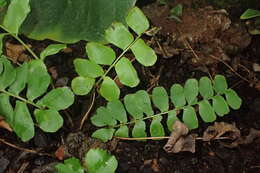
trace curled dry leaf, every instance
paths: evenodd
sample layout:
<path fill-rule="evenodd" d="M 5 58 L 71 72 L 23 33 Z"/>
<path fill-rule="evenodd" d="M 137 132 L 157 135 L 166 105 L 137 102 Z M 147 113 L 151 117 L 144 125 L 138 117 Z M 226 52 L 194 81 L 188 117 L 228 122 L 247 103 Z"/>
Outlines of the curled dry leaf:
<path fill-rule="evenodd" d="M 13 63 L 17 63 L 18 61 L 22 62 L 31 60 L 30 59 L 29 57 L 25 52 L 26 50 L 22 45 L 9 43 L 10 42 L 6 42 L 5 47 L 6 45 L 6 52 L 7 56 L 11 59 Z"/>
<path fill-rule="evenodd" d="M 208 141 L 220 138 L 221 137 L 225 134 L 228 134 L 227 138 L 233 140 L 240 138 L 240 131 L 234 124 L 230 124 L 223 122 L 215 122 L 213 126 L 209 126 L 205 131 L 203 134 L 203 138 L 202 136 L 203 141 Z"/>
<path fill-rule="evenodd" d="M 6 129 L 7 130 L 11 132 L 13 131 L 9 124 L 4 120 L 4 118 L 0 116 L 0 128 Z"/>
<path fill-rule="evenodd" d="M 179 121 L 175 121 L 175 122 L 173 125 L 173 130 L 171 134 L 170 138 L 164 147 L 164 150 L 169 153 L 177 153 L 183 151 L 189 151 L 193 153 L 195 152 L 195 143 L 197 135 L 198 134 L 191 134 L 187 136 L 187 135 L 189 131 L 188 127 L 186 125 Z"/>

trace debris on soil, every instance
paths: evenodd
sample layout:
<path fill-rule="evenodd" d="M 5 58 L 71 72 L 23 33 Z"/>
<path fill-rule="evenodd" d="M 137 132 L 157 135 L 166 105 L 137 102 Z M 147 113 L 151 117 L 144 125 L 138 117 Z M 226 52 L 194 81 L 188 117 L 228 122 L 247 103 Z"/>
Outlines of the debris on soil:
<path fill-rule="evenodd" d="M 0 116 L 0 128 L 6 129 L 7 130 L 11 132 L 13 131 L 13 130 L 7 122 L 6 122 L 2 116 Z"/>
<path fill-rule="evenodd" d="M 30 59 L 30 58 L 25 52 L 26 50 L 22 45 L 18 44 L 13 44 L 8 42 L 7 41 L 5 45 L 6 51 L 6 53 L 9 58 L 11 58 L 12 62 L 16 64 L 18 62 L 22 62 L 29 61 Z"/>
<path fill-rule="evenodd" d="M 189 151 L 193 153 L 195 152 L 195 143 L 197 135 L 195 134 L 191 134 L 187 136 L 189 130 L 187 126 L 178 120 L 173 124 L 173 130 L 171 134 L 170 138 L 164 147 L 164 150 L 169 153 L 178 153 L 184 151 Z"/>
<path fill-rule="evenodd" d="M 210 126 L 204 131 L 202 139 L 204 141 L 208 141 L 220 138 L 221 137 L 225 134 L 228 134 L 227 138 L 233 140 L 238 139 L 240 136 L 240 131 L 234 124 L 230 124 L 223 122 L 215 122 L 213 126 Z"/>

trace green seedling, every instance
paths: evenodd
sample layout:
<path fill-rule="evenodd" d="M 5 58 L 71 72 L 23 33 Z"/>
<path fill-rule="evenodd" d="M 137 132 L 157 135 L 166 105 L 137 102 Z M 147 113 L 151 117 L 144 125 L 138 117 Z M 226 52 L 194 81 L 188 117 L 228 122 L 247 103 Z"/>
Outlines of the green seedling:
<path fill-rule="evenodd" d="M 115 157 L 109 154 L 105 150 L 97 148 L 98 149 L 90 149 L 86 154 L 83 160 L 84 166 L 82 166 L 79 159 L 73 157 L 68 159 L 64 161 L 64 164 L 60 163 L 55 166 L 58 172 L 59 173 L 83 173 L 84 169 L 89 173 L 114 173 L 118 165 L 118 163 Z"/>
<path fill-rule="evenodd" d="M 251 20 L 249 28 L 249 33 L 253 35 L 255 35 L 260 34 L 260 11 L 258 10 L 251 9 L 247 9 L 240 17 L 240 19 L 245 20 Z"/>
<path fill-rule="evenodd" d="M 134 35 L 130 33 L 128 28 L 123 23 L 113 23 L 112 26 L 107 29 L 105 33 L 105 38 L 107 42 L 112 44 L 122 50 L 121 54 L 117 58 L 115 51 L 111 47 L 95 42 L 90 42 L 86 44 L 87 59 L 79 58 L 75 59 L 74 62 L 75 69 L 79 76 L 73 79 L 71 87 L 76 95 L 87 95 L 95 85 L 99 88 L 99 92 L 106 100 L 111 101 L 120 97 L 120 89 L 111 77 L 107 76 L 109 72 L 114 69 L 120 82 L 124 85 L 130 87 L 135 87 L 139 84 L 140 80 L 131 60 L 124 55 L 130 50 L 131 50 L 135 57 L 134 57 L 138 62 L 144 66 L 151 66 L 155 64 L 157 57 L 153 49 L 148 46 L 140 37 L 149 29 L 149 23 L 147 19 L 140 9 L 136 7 L 131 9 L 126 18 L 126 23 L 137 35 L 134 39 Z M 103 69 L 107 66 L 107 70 Z"/>
<path fill-rule="evenodd" d="M 146 131 L 147 127 L 147 121 L 151 122 L 150 127 L 150 137 L 163 137 L 165 134 L 165 129 L 161 122 L 163 117 L 161 116 L 167 116 L 167 122 L 168 130 L 172 131 L 172 124 L 181 117 L 184 124 L 186 124 L 189 129 L 195 129 L 199 126 L 195 108 L 198 107 L 198 113 L 203 121 L 207 123 L 210 122 L 214 122 L 218 116 L 223 116 L 229 113 L 230 111 L 229 107 L 236 110 L 240 108 L 242 101 L 241 99 L 234 90 L 228 87 L 225 77 L 217 74 L 213 82 L 207 77 L 203 77 L 198 81 L 195 79 L 188 79 L 185 84 L 184 87 L 179 84 L 172 85 L 170 92 L 170 96 L 171 104 L 169 101 L 169 97 L 166 91 L 163 87 L 157 87 L 153 89 L 151 97 L 145 90 L 140 90 L 133 94 L 129 94 L 124 97 L 123 103 L 119 100 L 114 100 L 107 103 L 106 107 L 101 106 L 97 110 L 94 116 L 91 117 L 92 124 L 100 128 L 93 133 L 92 136 L 105 142 L 109 140 L 114 136 L 123 137 L 129 137 L 130 125 L 131 127 L 131 136 L 134 138 L 141 138 L 149 136 Z M 182 110 L 182 116 L 176 116 Z M 153 106 L 158 109 L 153 109 L 152 102 Z"/>

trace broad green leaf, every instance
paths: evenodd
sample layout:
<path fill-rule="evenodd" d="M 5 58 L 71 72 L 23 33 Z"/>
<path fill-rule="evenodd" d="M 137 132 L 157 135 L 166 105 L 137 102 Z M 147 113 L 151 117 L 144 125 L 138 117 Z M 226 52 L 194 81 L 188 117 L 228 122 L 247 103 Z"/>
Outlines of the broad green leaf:
<path fill-rule="evenodd" d="M 120 94 L 120 90 L 117 85 L 112 79 L 108 77 L 104 77 L 104 78 L 99 91 L 102 97 L 104 97 L 107 101 L 111 101 L 117 99 L 119 99 Z"/>
<path fill-rule="evenodd" d="M 134 41 L 134 37 L 132 35 L 125 26 L 121 23 L 113 23 L 105 32 L 105 37 L 108 42 L 111 43 L 120 48 L 123 50 L 124 50 Z"/>
<path fill-rule="evenodd" d="M 85 77 L 96 78 L 103 75 L 104 73 L 104 72 L 101 66 L 100 66 L 94 62 L 86 59 L 84 59 L 78 58 L 74 60 L 74 64 L 76 72 L 81 76 Z"/>
<path fill-rule="evenodd" d="M 204 122 L 212 122 L 216 120 L 216 116 L 214 110 L 210 104 L 208 100 L 201 100 L 203 101 L 199 102 L 199 113 L 201 117 Z"/>
<path fill-rule="evenodd" d="M 101 106 L 101 107 L 98 108 L 95 115 L 91 117 L 91 120 L 94 125 L 98 126 L 102 126 L 107 125 L 112 126 L 116 125 L 117 122 L 116 121 L 113 116 L 113 114 L 111 114 L 107 108 Z"/>
<path fill-rule="evenodd" d="M 157 57 L 153 49 L 147 45 L 146 44 L 143 39 L 138 39 L 131 47 L 131 49 L 133 53 L 134 54 L 137 61 L 141 64 L 145 66 L 151 66 L 155 64 L 157 60 Z"/>
<path fill-rule="evenodd" d="M 197 101 L 198 91 L 199 93 L 198 81 L 195 79 L 189 79 L 185 82 L 184 89 L 184 94 L 187 101 L 189 105 L 195 104 Z"/>
<path fill-rule="evenodd" d="M 132 137 L 135 138 L 147 137 L 146 130 L 145 132 L 146 128 L 146 125 L 144 121 L 140 120 L 138 120 L 135 124 L 132 130 Z"/>
<path fill-rule="evenodd" d="M 8 9 L 4 17 L 3 24 L 3 25 L 7 31 L 14 34 L 18 34 L 18 31 L 21 25 L 24 21 L 30 11 L 30 6 L 29 4 L 30 0 L 11 0 L 9 6 L 8 4 Z"/>
<path fill-rule="evenodd" d="M 251 9 L 247 9 L 240 17 L 240 19 L 249 19 L 254 18 L 260 16 L 260 11 L 258 10 Z"/>
<path fill-rule="evenodd" d="M 84 170 L 82 166 L 81 167 L 81 163 L 80 160 L 74 157 L 72 157 L 70 158 L 65 160 L 64 163 L 65 164 L 61 163 L 60 163 L 56 165 L 55 166 L 56 170 L 57 168 L 58 173 L 84 173 Z"/>
<path fill-rule="evenodd" d="M 225 93 L 225 95 L 227 102 L 231 108 L 235 110 L 239 109 L 242 103 L 242 100 L 233 89 L 228 89 Z"/>
<path fill-rule="evenodd" d="M 140 35 L 145 32 L 145 31 L 149 29 L 149 22 L 145 15 L 143 13 L 138 7 L 135 7 L 131 9 L 128 14 L 126 18 L 126 22 L 130 28 L 134 31 L 139 35 Z"/>
<path fill-rule="evenodd" d="M 10 62 L 6 57 L 2 56 L 1 61 L 3 64 L 3 70 L 4 70 L 0 76 L 0 89 L 4 89 L 9 86 L 15 81 L 16 75 L 16 71 Z"/>
<path fill-rule="evenodd" d="M 108 109 L 110 113 L 114 118 L 115 119 L 122 123 L 122 122 L 126 123 L 127 121 L 127 116 L 124 106 L 120 100 L 114 100 L 110 102 L 109 101 L 107 105 L 107 109 Z"/>
<path fill-rule="evenodd" d="M 176 110 L 173 110 L 168 113 L 167 122 L 167 126 L 169 131 L 172 132 L 173 128 L 173 125 L 176 120 L 179 120 L 178 116 L 177 118 L 177 114 Z"/>
<path fill-rule="evenodd" d="M 55 132 L 61 128 L 63 124 L 63 120 L 62 116 L 58 113 L 58 111 L 50 109 L 48 110 L 42 110 L 36 109 L 34 112 L 35 117 L 37 122 L 38 123 L 40 128 L 45 132 Z"/>
<path fill-rule="evenodd" d="M 30 0 L 30 5 L 32 10 L 26 19 L 22 26 L 20 31 L 24 34 L 33 39 L 39 40 L 48 39 L 54 40 L 59 42 L 68 43 L 73 43 L 77 42 L 81 40 L 94 41 L 102 41 L 104 38 L 104 31 L 110 26 L 112 22 L 124 22 L 126 15 L 130 8 L 134 5 L 136 0 L 74 0 L 70 1 L 64 0 L 46 0 L 42 1 L 36 0 Z M 9 20 L 12 22 L 14 20 Z"/>
<path fill-rule="evenodd" d="M 56 54 L 60 51 L 66 48 L 68 46 L 65 44 L 50 44 L 52 45 L 48 45 L 48 47 L 43 50 L 40 55 L 40 58 L 43 60 L 48 56 Z"/>
<path fill-rule="evenodd" d="M 2 55 L 3 51 L 3 40 L 6 34 L 0 34 L 0 55 Z"/>
<path fill-rule="evenodd" d="M 134 94 L 129 94 L 124 97 L 124 103 L 127 110 L 134 118 L 138 119 L 143 117 L 144 116 L 143 112 L 144 113 L 148 116 L 150 116 L 154 114 L 153 111 L 151 104 L 151 102 L 149 96 L 147 92 L 143 90 L 140 90 Z"/>
<path fill-rule="evenodd" d="M 5 6 L 6 4 L 7 6 L 7 1 L 5 0 L 0 0 L 0 8 Z"/>
<path fill-rule="evenodd" d="M 13 122 L 13 109 L 9 99 L 9 96 L 7 94 L 1 93 L 0 94 L 0 115 L 4 117 L 5 119 L 9 124 L 10 125 L 12 126 Z"/>
<path fill-rule="evenodd" d="M 171 99 L 175 107 L 178 108 L 183 107 L 186 103 L 184 92 L 184 91 L 183 87 L 179 84 L 176 84 L 172 85 L 172 86 L 170 90 L 171 95 Z"/>
<path fill-rule="evenodd" d="M 214 94 L 214 93 L 211 80 L 207 77 L 202 77 L 201 79 L 200 77 L 199 84 L 199 91 L 200 93 L 204 99 L 207 99 L 213 96 Z"/>
<path fill-rule="evenodd" d="M 194 129 L 198 128 L 198 120 L 196 114 L 196 113 L 193 107 L 189 106 L 187 107 L 185 107 L 183 111 L 183 118 L 182 118 L 185 125 L 188 125 L 186 126 L 190 129 Z"/>
<path fill-rule="evenodd" d="M 222 94 L 226 91 L 228 87 L 227 82 L 224 76 L 222 75 L 216 75 L 214 81 L 214 86 L 213 84 L 214 89 L 218 94 Z"/>
<path fill-rule="evenodd" d="M 85 95 L 89 93 L 93 87 L 95 83 L 95 79 L 87 77 L 77 76 L 79 77 L 74 78 L 71 83 L 71 87 L 73 91 L 76 95 Z"/>
<path fill-rule="evenodd" d="M 37 104 L 42 106 L 47 107 L 51 109 L 59 111 L 59 110 L 63 110 L 69 107 L 69 106 L 73 104 L 74 100 L 74 95 L 71 90 L 67 87 L 62 87 L 60 88 L 56 88 L 47 93 L 44 97 L 37 102 Z"/>
<path fill-rule="evenodd" d="M 38 97 L 40 96 L 47 91 L 47 89 L 50 83 L 50 75 L 49 75 L 46 67 L 42 60 L 33 60 L 29 62 L 29 69 L 28 78 L 27 91 L 26 95 L 29 100 L 33 100 Z"/>
<path fill-rule="evenodd" d="M 25 61 L 22 65 L 16 68 L 16 78 L 15 80 L 9 88 L 8 91 L 16 95 L 20 95 L 18 94 L 25 88 L 27 81 L 29 68 L 28 70 L 28 63 L 26 62 Z"/>
<path fill-rule="evenodd" d="M 122 137 L 129 137 L 129 131 L 127 126 L 125 125 L 123 126 L 122 126 L 115 132 L 115 136 Z"/>
<path fill-rule="evenodd" d="M 107 141 L 112 139 L 115 129 L 111 128 L 102 128 L 97 130 L 92 134 L 92 135 L 91 137 L 99 139 L 103 142 L 107 142 Z"/>
<path fill-rule="evenodd" d="M 151 137 L 160 137 L 165 136 L 165 134 L 163 126 L 161 123 L 162 117 L 160 116 L 156 116 L 158 117 L 154 117 L 150 126 L 150 133 Z"/>
<path fill-rule="evenodd" d="M 84 165 L 86 166 L 87 170 L 88 173 L 115 173 L 116 169 L 117 169 L 118 163 L 115 157 L 116 156 L 111 155 L 105 150 L 97 148 L 98 149 L 90 149 L 86 154 L 84 158 Z"/>
<path fill-rule="evenodd" d="M 116 72 L 121 83 L 125 85 L 130 87 L 134 87 L 138 85 L 140 81 L 139 79 L 136 71 L 132 64 L 127 58 L 123 57 L 116 63 L 115 68 Z"/>
<path fill-rule="evenodd" d="M 34 123 L 32 119 L 26 103 L 20 101 L 16 101 L 16 105 L 14 110 L 13 119 L 13 124 L 12 126 L 16 134 L 20 137 L 23 142 L 25 142 L 29 140 L 34 137 L 35 132 L 34 129 Z"/>
<path fill-rule="evenodd" d="M 217 115 L 222 116 L 223 116 L 229 113 L 230 110 L 228 105 L 225 100 L 221 95 L 217 95 L 215 96 L 214 96 L 212 100 L 213 104 L 212 104 L 214 109 L 217 114 Z"/>
<path fill-rule="evenodd" d="M 155 106 L 162 112 L 168 111 L 169 107 L 169 101 L 167 91 L 162 87 L 157 87 L 153 89 L 152 94 L 152 100 Z"/>
<path fill-rule="evenodd" d="M 86 51 L 89 59 L 94 62 L 98 64 L 107 65 L 111 65 L 116 58 L 116 55 L 113 49 L 107 46 L 105 46 L 99 43 L 93 42 L 89 42 L 91 43 L 87 43 L 86 47 Z"/>

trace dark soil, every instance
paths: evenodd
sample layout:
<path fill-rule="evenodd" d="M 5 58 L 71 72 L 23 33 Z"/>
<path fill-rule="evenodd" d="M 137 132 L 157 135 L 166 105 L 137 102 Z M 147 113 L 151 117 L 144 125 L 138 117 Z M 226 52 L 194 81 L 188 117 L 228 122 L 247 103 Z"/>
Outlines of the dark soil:
<path fill-rule="evenodd" d="M 146 1 L 138 4 L 144 11 L 149 18 L 153 27 L 154 26 L 163 28 L 156 35 L 143 37 L 158 52 L 158 60 L 155 66 L 145 69 L 136 64 L 142 85 L 134 89 L 122 88 L 123 95 L 141 89 L 148 90 L 158 85 L 168 88 L 175 83 L 183 83 L 190 78 L 219 74 L 225 75 L 230 86 L 235 89 L 243 100 L 242 107 L 236 111 L 231 111 L 229 115 L 216 120 L 220 122 L 235 123 L 241 133 L 246 135 L 250 128 L 260 129 L 260 70 L 253 69 L 253 64 L 260 64 L 260 36 L 252 36 L 247 33 L 246 26 L 239 21 L 239 16 L 233 9 L 238 7 L 227 6 L 225 10 L 231 10 L 232 15 L 221 13 L 219 6 L 210 4 L 206 1 L 186 0 L 177 0 L 166 5 L 160 5 L 156 2 Z M 53 155 L 61 145 L 66 149 L 65 158 L 71 156 L 82 158 L 85 151 L 92 147 L 101 147 L 109 150 L 117 157 L 119 165 L 117 171 L 119 173 L 190 173 L 194 172 L 239 173 L 255 173 L 260 172 L 260 140 L 255 140 L 252 144 L 242 145 L 235 148 L 228 148 L 224 146 L 217 140 L 209 142 L 196 141 L 196 153 L 184 152 L 173 154 L 166 153 L 163 148 L 167 140 L 157 141 L 135 142 L 131 141 L 113 140 L 106 145 L 96 140 L 89 138 L 94 129 L 89 121 L 85 122 L 83 129 L 78 131 L 80 120 L 90 105 L 90 96 L 85 97 L 77 97 L 75 103 L 70 109 L 63 113 L 65 121 L 64 127 L 54 134 L 47 134 L 38 129 L 33 140 L 27 143 L 23 143 L 12 133 L 0 128 L 0 138 L 14 145 L 10 146 L 0 142 L 0 173 L 32 173 L 53 172 L 52 166 L 60 161 Z M 84 42 L 68 46 L 72 50 L 47 58 L 46 63 L 54 79 L 54 85 L 70 85 L 70 81 L 75 75 L 72 62 L 75 57 L 84 57 Z M 169 9 L 178 3 L 182 3 L 184 7 L 182 23 L 169 18 Z M 26 42 L 30 43 L 35 51 L 39 52 L 53 41 L 34 41 L 23 38 Z M 195 131 L 200 137 L 209 125 L 201 122 L 199 128 Z M 98 97 L 92 112 L 99 106 L 105 104 L 104 100 Z M 29 149 L 40 152 L 33 153 L 24 150 Z M 5 41 L 16 43 L 13 39 L 9 38 Z M 224 28 L 227 24 L 231 25 L 228 29 Z M 192 49 L 198 57 L 191 53 Z M 222 21 L 216 24 L 214 20 Z"/>

